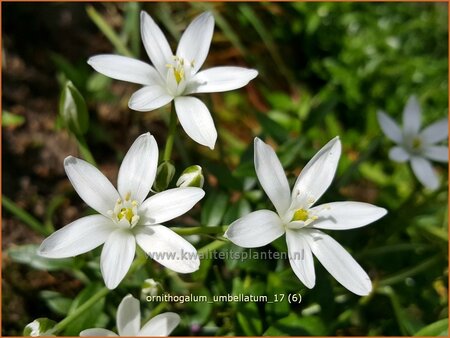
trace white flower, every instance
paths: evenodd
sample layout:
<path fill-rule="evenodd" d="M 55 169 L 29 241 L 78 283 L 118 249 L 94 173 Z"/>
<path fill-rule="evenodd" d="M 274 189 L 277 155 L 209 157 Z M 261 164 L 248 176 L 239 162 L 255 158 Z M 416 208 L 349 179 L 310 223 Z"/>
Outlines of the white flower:
<path fill-rule="evenodd" d="M 154 137 L 147 133 L 137 138 L 127 153 L 119 169 L 117 190 L 101 172 L 89 163 L 71 156 L 67 157 L 64 162 L 65 170 L 70 181 L 80 197 L 99 214 L 84 217 L 73 222 L 54 233 L 43 241 L 38 251 L 41 256 L 52 258 L 64 258 L 79 255 L 104 244 L 101 255 L 101 270 L 106 286 L 111 289 L 115 288 L 125 276 L 135 256 L 136 243 L 151 257 L 166 267 L 180 273 L 190 273 L 200 268 L 196 250 L 190 243 L 174 232 L 161 224 L 187 212 L 204 196 L 204 190 L 197 188 L 177 188 L 158 193 L 146 199 L 155 178 L 158 158 L 158 149 Z"/>
<path fill-rule="evenodd" d="M 329 236 L 318 229 L 343 230 L 361 227 L 375 221 L 386 214 L 386 210 L 366 203 L 354 202 L 334 202 L 312 207 L 332 182 L 338 163 L 341 151 L 341 143 L 337 136 L 323 147 L 309 162 L 303 169 L 296 182 L 291 194 L 287 180 L 280 162 L 272 148 L 259 139 L 255 137 L 255 167 L 258 178 L 264 190 L 274 205 L 277 213 L 267 210 L 254 211 L 232 223 L 224 235 L 234 243 L 242 247 L 251 248 L 265 246 L 286 233 L 286 238 L 290 263 L 295 274 L 308 288 L 313 288 L 315 284 L 315 273 L 312 253 L 334 277 L 338 282 L 351 291 L 359 295 L 368 295 L 372 289 L 371 282 L 367 274 L 345 249 Z"/>
<path fill-rule="evenodd" d="M 160 29 L 149 15 L 142 10 L 141 15 L 141 35 L 144 46 L 153 66 L 131 58 L 115 55 L 100 55 L 89 58 L 88 62 L 95 70 L 109 77 L 143 85 L 144 87 L 133 94 L 129 102 L 129 107 L 134 110 L 141 111 L 150 111 L 163 106 L 174 100 L 176 111 L 181 124 L 187 134 L 195 141 L 213 149 L 218 135 L 208 108 L 198 99 L 187 95 L 201 93 L 221 92 L 241 88 L 258 75 L 256 70 L 239 67 L 217 67 L 199 71 L 205 60 L 208 53 L 212 38 L 214 26 L 214 18 L 210 12 L 206 12 L 197 17 L 187 28 L 181 38 L 175 55 L 173 54 L 168 42 Z"/>
<path fill-rule="evenodd" d="M 403 130 L 401 130 L 397 123 L 385 113 L 381 111 L 377 113 L 378 120 L 383 133 L 398 145 L 390 149 L 389 156 L 391 160 L 398 162 L 405 162 L 409 160 L 413 171 L 418 180 L 426 187 L 433 190 L 437 189 L 439 185 L 439 180 L 429 160 L 444 162 L 448 162 L 448 146 L 438 145 L 435 144 L 448 138 L 448 118 L 441 119 L 421 131 L 421 112 L 419 104 L 415 96 L 411 96 L 406 105 L 403 112 Z"/>
<path fill-rule="evenodd" d="M 87 329 L 80 332 L 80 336 L 147 336 L 151 337 L 158 336 L 168 336 L 180 322 L 180 318 L 178 314 L 170 312 L 163 313 L 156 316 L 149 320 L 141 329 L 141 315 L 139 305 L 139 301 L 131 295 L 127 295 L 121 302 L 117 311 L 116 325 L 119 334 L 118 335 L 114 332 L 106 329 L 97 328 Z"/>

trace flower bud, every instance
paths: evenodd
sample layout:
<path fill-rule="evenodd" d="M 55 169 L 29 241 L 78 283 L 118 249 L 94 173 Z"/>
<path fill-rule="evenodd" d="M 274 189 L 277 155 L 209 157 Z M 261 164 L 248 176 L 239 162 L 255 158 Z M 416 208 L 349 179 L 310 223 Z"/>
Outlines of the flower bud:
<path fill-rule="evenodd" d="M 196 165 L 192 165 L 184 170 L 182 174 L 177 181 L 176 184 L 177 187 L 197 187 L 202 188 L 204 183 L 204 177 L 202 173 L 202 169 L 200 166 Z"/>
<path fill-rule="evenodd" d="M 175 167 L 168 161 L 164 161 L 158 166 L 157 170 L 156 177 L 153 187 L 153 188 L 156 192 L 160 192 L 165 190 L 169 185 L 172 180 L 175 173 Z"/>
<path fill-rule="evenodd" d="M 86 103 L 84 99 L 80 93 L 71 81 L 67 81 L 64 86 L 61 93 L 59 105 L 59 113 L 62 119 L 65 126 L 75 135 L 81 135 L 85 134 L 88 128 L 89 123 L 89 119 L 87 107 Z"/>
<path fill-rule="evenodd" d="M 37 319 L 36 319 L 32 322 L 26 325 L 23 331 L 23 336 L 32 336 L 34 337 L 39 336 L 48 335 L 48 331 L 53 328 L 56 324 L 56 322 L 47 318 L 39 318 Z"/>
<path fill-rule="evenodd" d="M 160 287 L 161 287 L 159 282 L 157 282 L 153 279 L 151 278 L 145 280 L 142 286 L 141 292 L 142 296 L 142 298 L 145 298 L 147 295 L 154 296 L 158 295 Z"/>

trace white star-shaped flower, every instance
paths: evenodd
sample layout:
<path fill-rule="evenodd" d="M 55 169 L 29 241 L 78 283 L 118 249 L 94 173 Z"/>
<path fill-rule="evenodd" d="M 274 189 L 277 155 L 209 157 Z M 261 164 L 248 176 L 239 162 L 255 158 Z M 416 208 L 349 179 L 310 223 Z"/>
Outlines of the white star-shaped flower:
<path fill-rule="evenodd" d="M 212 38 L 214 26 L 214 18 L 210 12 L 206 12 L 198 16 L 187 28 L 181 38 L 175 55 L 173 54 L 168 42 L 160 29 L 149 15 L 142 10 L 141 15 L 141 35 L 144 46 L 153 66 L 132 58 L 115 55 L 100 55 L 89 58 L 88 62 L 95 70 L 109 77 L 145 86 L 133 94 L 129 102 L 129 107 L 134 110 L 141 111 L 151 111 L 167 104 L 174 100 L 176 112 L 179 120 L 186 133 L 195 141 L 213 149 L 217 138 L 217 134 L 211 114 L 205 104 L 197 98 L 188 95 L 202 93 L 222 92 L 241 88 L 258 75 L 256 70 L 239 67 L 216 67 L 199 71 L 207 56 Z"/>
<path fill-rule="evenodd" d="M 197 270 L 200 264 L 196 249 L 186 240 L 161 224 L 187 212 L 204 196 L 204 191 L 199 188 L 191 187 L 170 189 L 145 199 L 149 192 L 155 178 L 158 160 L 158 148 L 154 137 L 147 133 L 137 138 L 127 153 L 120 167 L 118 177 L 118 191 L 98 169 L 83 160 L 70 156 L 65 159 L 64 164 L 66 173 L 73 186 L 84 202 L 99 213 L 81 218 L 60 229 L 44 240 L 38 251 L 41 256 L 49 258 L 65 258 L 82 254 L 104 244 L 101 255 L 101 272 L 107 288 L 114 289 L 126 275 L 135 256 L 136 243 L 152 258 L 168 268 L 179 273 L 189 273 Z"/>
<path fill-rule="evenodd" d="M 411 95 L 403 111 L 403 129 L 401 129 L 395 121 L 382 111 L 377 113 L 378 120 L 383 133 L 397 145 L 390 149 L 389 156 L 391 160 L 398 162 L 405 162 L 409 160 L 413 171 L 418 180 L 426 187 L 433 190 L 437 189 L 439 185 L 439 180 L 429 160 L 441 162 L 448 162 L 448 146 L 438 145 L 435 144 L 448 138 L 448 118 L 441 119 L 421 131 L 421 110 L 417 98 Z"/>
<path fill-rule="evenodd" d="M 265 246 L 286 233 L 289 260 L 294 273 L 309 288 L 313 288 L 315 284 L 314 254 L 321 263 L 333 276 L 336 280 L 349 290 L 358 295 L 368 295 L 372 288 L 370 278 L 361 267 L 344 248 L 332 238 L 318 229 L 342 230 L 357 228 L 372 223 L 386 214 L 386 210 L 367 203 L 355 202 L 336 202 L 313 206 L 330 185 L 335 174 L 341 152 L 341 141 L 336 137 L 323 147 L 309 162 L 298 177 L 291 194 L 288 182 L 281 164 L 272 148 L 259 139 L 255 137 L 255 167 L 258 178 L 264 190 L 274 205 L 277 212 L 266 210 L 255 211 L 233 222 L 226 231 L 225 236 L 238 246 L 249 248 Z"/>
<path fill-rule="evenodd" d="M 116 324 L 119 335 L 114 332 L 106 329 L 98 328 L 87 329 L 80 332 L 80 336 L 144 336 L 151 337 L 168 336 L 176 327 L 180 323 L 180 318 L 178 314 L 171 312 L 162 313 L 154 317 L 150 320 L 141 328 L 141 316 L 139 304 L 139 301 L 131 295 L 127 295 L 121 302 L 117 311 Z"/>

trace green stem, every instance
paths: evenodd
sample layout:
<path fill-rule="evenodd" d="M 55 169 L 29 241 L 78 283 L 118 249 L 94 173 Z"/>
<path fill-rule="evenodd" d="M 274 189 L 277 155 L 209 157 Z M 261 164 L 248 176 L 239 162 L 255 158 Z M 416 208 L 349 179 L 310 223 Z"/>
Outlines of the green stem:
<path fill-rule="evenodd" d="M 108 294 L 110 290 L 105 287 L 103 287 L 87 301 L 73 312 L 54 326 L 48 333 L 54 335 L 60 332 L 66 328 L 70 323 L 76 319 L 83 313 L 98 302 L 98 301 L 104 297 Z"/>
<path fill-rule="evenodd" d="M 11 200 L 9 198 L 2 194 L 2 206 L 8 211 L 14 215 L 30 227 L 31 229 L 44 236 L 47 236 L 52 232 L 48 229 L 40 222 L 30 214 L 18 206 Z"/>
<path fill-rule="evenodd" d="M 80 136 L 76 136 L 76 139 L 78 144 L 79 150 L 82 156 L 86 161 L 95 166 L 96 166 L 96 163 L 94 158 L 88 146 L 86 141 L 83 136 L 79 135 Z"/>
<path fill-rule="evenodd" d="M 228 227 L 227 225 L 223 225 L 225 226 L 205 227 L 200 226 L 198 227 L 191 227 L 187 228 L 181 227 L 175 227 L 169 228 L 172 230 L 176 233 L 180 235 L 186 235 L 184 236 L 199 234 L 220 234 L 225 232 Z"/>
<path fill-rule="evenodd" d="M 163 159 L 165 161 L 170 161 L 174 140 L 176 128 L 177 120 L 177 118 L 175 110 L 175 106 L 176 105 L 172 104 L 169 122 L 169 129 L 164 152 Z"/>
<path fill-rule="evenodd" d="M 203 256 L 207 254 L 208 252 L 216 250 L 228 243 L 229 243 L 228 241 L 220 240 L 216 240 L 208 244 L 201 248 L 197 251 L 199 256 Z"/>

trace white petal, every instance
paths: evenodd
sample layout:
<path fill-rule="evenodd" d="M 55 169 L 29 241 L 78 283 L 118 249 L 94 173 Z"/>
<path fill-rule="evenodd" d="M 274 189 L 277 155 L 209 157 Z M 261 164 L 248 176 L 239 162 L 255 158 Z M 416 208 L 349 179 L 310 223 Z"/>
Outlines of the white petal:
<path fill-rule="evenodd" d="M 205 12 L 195 18 L 187 28 L 181 38 L 177 50 L 176 55 L 184 59 L 189 62 L 193 62 L 193 73 L 195 74 L 202 66 L 207 56 L 213 35 L 214 25 L 214 18 L 211 12 Z"/>
<path fill-rule="evenodd" d="M 91 329 L 87 329 L 80 332 L 80 336 L 87 336 L 85 337 L 94 336 L 118 336 L 117 334 L 109 330 L 100 328 L 93 328 Z"/>
<path fill-rule="evenodd" d="M 384 216 L 387 212 L 386 209 L 375 206 L 371 204 L 360 202 L 334 202 L 317 206 L 310 209 L 310 213 L 318 215 L 318 219 L 312 223 L 312 227 L 322 229 L 341 230 L 357 228 L 364 226 L 373 222 Z"/>
<path fill-rule="evenodd" d="M 444 118 L 426 127 L 421 133 L 421 139 L 427 144 L 432 144 L 447 139 L 448 135 L 448 118 Z"/>
<path fill-rule="evenodd" d="M 114 206 L 119 196 L 118 192 L 107 178 L 95 167 L 83 160 L 68 155 L 64 161 L 64 167 L 67 175 L 78 195 L 91 207 L 98 212 L 109 218 L 108 211 L 114 208 Z"/>
<path fill-rule="evenodd" d="M 90 65 L 98 72 L 111 78 L 144 85 L 152 85 L 161 83 L 161 78 L 155 68 L 146 63 L 132 58 L 116 55 L 98 55 L 89 58 L 88 63 Z"/>
<path fill-rule="evenodd" d="M 431 163 L 428 160 L 421 157 L 411 157 L 411 163 L 412 169 L 415 175 L 420 182 L 426 187 L 432 190 L 437 189 L 439 185 L 439 181 L 437 175 L 432 167 Z"/>
<path fill-rule="evenodd" d="M 347 251 L 337 242 L 333 238 L 318 230 L 306 230 L 306 239 L 313 253 L 321 263 L 334 278 L 346 288 L 357 295 L 368 295 L 372 289 L 372 287 L 370 279 L 366 273 Z"/>
<path fill-rule="evenodd" d="M 432 160 L 442 162 L 448 162 L 448 147 L 446 146 L 430 146 L 426 148 L 425 148 L 423 152 L 426 157 Z"/>
<path fill-rule="evenodd" d="M 148 194 L 153 184 L 156 174 L 158 162 L 158 147 L 155 139 L 149 132 L 138 137 L 132 145 L 125 156 L 119 170 L 118 179 L 118 189 L 123 199 L 129 193 L 131 193 L 131 200 L 137 200 L 140 205 Z"/>
<path fill-rule="evenodd" d="M 296 275 L 304 285 L 310 289 L 314 287 L 315 283 L 315 274 L 314 263 L 312 253 L 308 243 L 302 234 L 304 232 L 300 230 L 286 230 L 286 238 L 288 250 L 289 257 L 289 261 L 293 270 Z"/>
<path fill-rule="evenodd" d="M 319 150 L 303 169 L 298 178 L 293 189 L 292 194 L 293 206 L 296 208 L 305 208 L 304 204 L 295 207 L 296 196 L 302 196 L 306 194 L 311 202 L 310 204 L 315 203 L 329 187 L 335 175 L 341 152 L 341 143 L 338 137 L 335 137 Z"/>
<path fill-rule="evenodd" d="M 409 153 L 401 147 L 399 146 L 394 146 L 396 147 L 392 147 L 389 152 L 389 158 L 393 161 L 402 163 L 408 161 L 410 157 Z"/>
<path fill-rule="evenodd" d="M 200 200 L 204 197 L 205 193 L 202 189 L 194 187 L 184 187 L 180 188 L 176 188 L 167 190 L 156 194 L 146 199 L 139 209 L 142 219 L 140 223 L 143 224 L 159 224 L 175 218 L 184 214 L 188 211 Z"/>
<path fill-rule="evenodd" d="M 256 173 L 260 183 L 267 195 L 274 205 L 279 215 L 283 215 L 289 207 L 291 202 L 289 185 L 282 166 L 274 150 L 268 145 L 258 138 L 255 138 L 254 143 L 254 160 Z"/>
<path fill-rule="evenodd" d="M 150 86 L 146 86 L 133 93 L 130 99 L 128 104 L 130 109 L 138 111 L 146 112 L 154 110 L 159 108 L 169 103 L 173 100 L 173 96 L 169 95 L 164 88 L 159 85 L 154 85 Z"/>
<path fill-rule="evenodd" d="M 390 139 L 396 143 L 401 143 L 402 141 L 402 132 L 397 123 L 390 117 L 385 113 L 380 111 L 378 113 L 377 111 L 377 116 L 379 124 L 384 134 Z"/>
<path fill-rule="evenodd" d="M 55 232 L 43 241 L 38 250 L 38 255 L 49 258 L 65 258 L 79 255 L 94 249 L 105 242 L 108 237 L 115 229 L 111 219 L 100 215 L 91 215 L 79 219 L 69 224 Z"/>
<path fill-rule="evenodd" d="M 106 285 L 110 289 L 116 288 L 125 276 L 130 267 L 135 255 L 135 246 L 136 244 L 134 236 L 128 231 L 120 229 L 113 232 L 106 241 L 101 254 L 101 272 Z"/>
<path fill-rule="evenodd" d="M 244 86 L 258 75 L 257 71 L 253 69 L 249 69 L 241 67 L 215 67 L 210 69 L 204 70 L 196 74 L 191 80 L 188 86 L 187 94 L 196 93 L 208 93 L 230 91 Z"/>
<path fill-rule="evenodd" d="M 140 329 L 140 320 L 141 322 L 140 314 L 140 302 L 130 294 L 123 298 L 123 299 L 119 305 L 117 312 L 117 327 L 119 336 L 136 336 Z"/>
<path fill-rule="evenodd" d="M 139 246 L 147 253 L 149 257 L 155 260 L 164 266 L 178 273 L 191 273 L 199 269 L 200 261 L 196 249 L 186 240 L 165 226 L 159 225 L 150 225 L 152 226 L 139 227 L 136 231 L 136 240 Z"/>
<path fill-rule="evenodd" d="M 251 213 L 233 222 L 228 228 L 224 235 L 228 239 L 235 244 L 241 247 L 248 248 L 252 248 L 264 246 L 270 243 L 283 235 L 285 231 L 280 217 L 274 212 L 267 210 L 260 210 Z"/>
<path fill-rule="evenodd" d="M 176 112 L 182 126 L 186 133 L 195 141 L 212 149 L 213 149 L 217 138 L 217 133 L 214 122 L 208 109 L 203 102 L 196 98 L 192 97 L 176 97 L 175 102 Z"/>
<path fill-rule="evenodd" d="M 153 64 L 160 74 L 164 80 L 167 72 L 166 64 L 173 62 L 173 54 L 170 47 L 168 42 L 161 30 L 156 24 L 152 18 L 145 12 L 141 10 L 141 37 L 146 51 L 149 57 Z"/>
<path fill-rule="evenodd" d="M 168 336 L 176 327 L 180 321 L 180 317 L 178 314 L 171 312 L 167 312 L 158 315 L 153 318 L 145 324 L 137 335 L 138 336 Z"/>
<path fill-rule="evenodd" d="M 421 124 L 421 112 L 419 103 L 416 96 L 412 95 L 408 100 L 403 112 L 403 130 L 406 135 L 415 135 L 419 132 Z"/>

